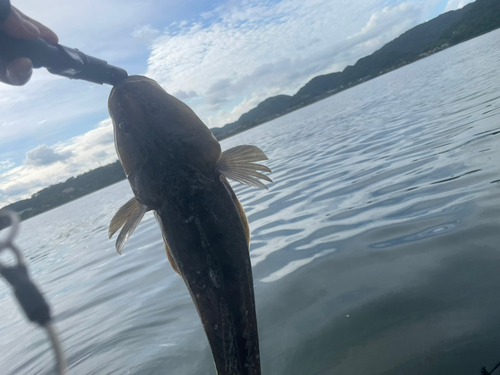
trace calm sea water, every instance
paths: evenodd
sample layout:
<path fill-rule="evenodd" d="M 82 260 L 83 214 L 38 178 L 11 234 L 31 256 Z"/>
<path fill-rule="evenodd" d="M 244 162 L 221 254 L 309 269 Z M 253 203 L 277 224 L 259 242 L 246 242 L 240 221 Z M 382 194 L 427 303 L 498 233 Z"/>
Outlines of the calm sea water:
<path fill-rule="evenodd" d="M 267 192 L 235 184 L 235 189 L 247 213 L 252 231 L 251 247 L 264 374 L 364 374 L 479 374 L 480 366 L 492 367 L 500 358 L 500 77 L 498 72 L 500 29 L 432 56 L 222 142 L 224 149 L 240 144 L 258 144 L 268 155 L 274 181 Z M 50 300 L 72 374 L 215 374 L 211 354 L 198 317 L 185 286 L 167 263 L 159 229 L 151 214 L 146 217 L 126 246 L 122 257 L 115 253 L 113 240 L 107 240 L 107 226 L 114 212 L 132 196 L 128 183 L 122 182 L 25 222 L 17 243 L 24 251 L 33 276 Z M 52 374 L 53 359 L 44 332 L 25 321 L 5 284 L 0 282 L 0 366 L 2 374 Z"/>

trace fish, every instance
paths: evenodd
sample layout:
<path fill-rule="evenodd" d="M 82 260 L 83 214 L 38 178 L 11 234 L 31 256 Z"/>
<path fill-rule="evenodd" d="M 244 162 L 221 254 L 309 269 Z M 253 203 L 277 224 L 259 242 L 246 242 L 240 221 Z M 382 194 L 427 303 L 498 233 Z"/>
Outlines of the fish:
<path fill-rule="evenodd" d="M 108 109 L 113 124 L 115 147 L 134 196 L 118 210 L 109 225 L 109 238 L 121 229 L 116 242 L 116 248 L 119 254 L 147 211 L 152 211 L 159 224 L 168 260 L 174 271 L 181 276 L 193 300 L 209 342 L 218 375 L 261 375 L 258 331 L 252 271 L 249 252 L 250 238 L 249 224 L 243 208 L 227 179 L 254 187 L 268 189 L 262 181 L 273 182 L 264 172 L 272 172 L 269 168 L 256 162 L 268 160 L 264 152 L 255 145 L 241 145 L 222 151 L 221 146 L 209 129 L 189 106 L 166 92 L 155 80 L 142 76 L 130 76 L 112 88 L 108 102 Z"/>

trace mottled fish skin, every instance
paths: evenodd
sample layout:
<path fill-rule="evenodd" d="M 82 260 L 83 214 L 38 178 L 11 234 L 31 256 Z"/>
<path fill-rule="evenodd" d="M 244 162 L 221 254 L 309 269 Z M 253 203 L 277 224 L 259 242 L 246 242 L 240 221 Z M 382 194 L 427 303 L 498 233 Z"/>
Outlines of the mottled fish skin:
<path fill-rule="evenodd" d="M 219 375 L 260 375 L 259 345 L 251 265 L 249 255 L 248 236 L 245 232 L 245 223 L 234 194 L 226 179 L 217 171 L 217 163 L 221 156 L 221 147 L 210 131 L 188 106 L 167 93 L 153 80 L 139 76 L 131 76 L 111 91 L 109 102 L 109 110 L 114 126 L 116 150 L 137 200 L 155 213 L 174 262 L 190 293 L 195 304 L 209 341 L 217 370 Z"/>

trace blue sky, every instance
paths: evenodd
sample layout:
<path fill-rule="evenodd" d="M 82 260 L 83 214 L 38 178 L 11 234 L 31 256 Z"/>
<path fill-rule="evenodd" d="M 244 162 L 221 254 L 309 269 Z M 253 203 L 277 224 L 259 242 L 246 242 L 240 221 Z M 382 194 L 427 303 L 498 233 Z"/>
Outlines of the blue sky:
<path fill-rule="evenodd" d="M 230 1 L 184 0 L 87 0 L 83 2 L 72 2 L 61 0 L 12 0 L 13 6 L 50 27 L 58 34 L 60 43 L 72 47 L 126 69 L 131 74 L 144 74 L 156 80 L 169 92 L 189 104 L 210 128 L 231 122 L 269 96 L 280 94 L 292 94 L 314 76 L 340 70 L 376 50 L 405 31 L 446 11 L 461 8 L 471 0 L 281 0 Z M 107 111 L 107 98 L 111 88 L 54 76 L 43 70 L 37 70 L 29 83 L 23 87 L 0 86 L 0 206 L 28 197 L 44 187 L 116 160 L 111 126 Z"/>

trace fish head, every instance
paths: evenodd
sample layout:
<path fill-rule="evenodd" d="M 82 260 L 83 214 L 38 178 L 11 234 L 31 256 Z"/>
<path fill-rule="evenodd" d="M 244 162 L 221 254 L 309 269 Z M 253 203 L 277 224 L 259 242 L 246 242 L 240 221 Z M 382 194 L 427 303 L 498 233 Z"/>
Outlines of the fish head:
<path fill-rule="evenodd" d="M 130 76 L 112 89 L 108 103 L 109 112 L 113 123 L 115 146 L 118 155 L 127 176 L 148 158 L 146 145 L 149 135 L 155 132 L 155 127 L 159 125 L 155 119 L 159 114 L 158 108 L 159 104 L 157 98 L 163 90 L 155 81 L 144 77 L 140 77 Z"/>
<path fill-rule="evenodd" d="M 112 89 L 107 106 L 113 123 L 116 150 L 126 175 L 137 198 L 151 208 L 161 205 L 162 193 L 166 191 L 174 191 L 184 188 L 190 178 L 200 181 L 200 176 L 214 174 L 221 152 L 220 145 L 206 126 L 186 104 L 169 94 L 155 81 L 143 76 L 129 76 Z"/>

